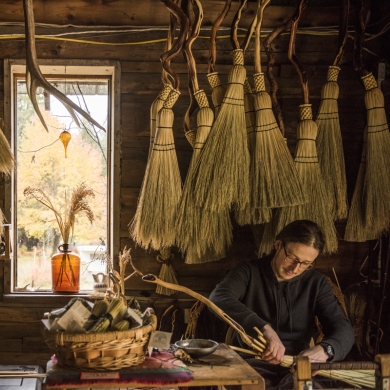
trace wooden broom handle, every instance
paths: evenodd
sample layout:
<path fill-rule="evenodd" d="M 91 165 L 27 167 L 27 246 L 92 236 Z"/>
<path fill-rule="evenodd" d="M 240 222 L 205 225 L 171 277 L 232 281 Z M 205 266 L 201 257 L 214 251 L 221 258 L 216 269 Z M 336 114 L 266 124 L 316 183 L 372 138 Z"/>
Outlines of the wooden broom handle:
<path fill-rule="evenodd" d="M 309 98 L 308 81 L 306 72 L 302 64 L 298 58 L 295 53 L 295 48 L 296 34 L 299 22 L 301 16 L 303 11 L 307 4 L 307 0 L 300 0 L 298 5 L 292 18 L 292 20 L 290 36 L 288 52 L 288 57 L 294 66 L 299 76 L 301 82 L 303 93 L 303 98 L 304 104 L 309 104 Z"/>
<path fill-rule="evenodd" d="M 363 51 L 365 34 L 366 26 L 370 18 L 371 11 L 370 10 L 370 0 L 360 0 L 360 8 L 357 14 L 355 24 L 354 52 L 353 60 L 355 71 L 357 71 L 360 77 L 367 75 L 369 72 L 365 67 L 363 63 Z"/>
<path fill-rule="evenodd" d="M 238 36 L 238 25 L 241 18 L 242 12 L 245 8 L 247 4 L 247 0 L 240 0 L 240 5 L 233 19 L 230 32 L 230 38 L 233 49 L 240 49 L 240 45 L 238 41 L 237 34 Z"/>
<path fill-rule="evenodd" d="M 338 66 L 342 58 L 347 37 L 348 27 L 348 21 L 350 6 L 350 0 L 340 0 L 339 5 L 339 27 L 338 46 L 338 50 L 335 57 L 333 62 L 333 66 Z"/>
<path fill-rule="evenodd" d="M 260 73 L 262 72 L 261 63 L 261 26 L 263 18 L 264 10 L 266 7 L 270 2 L 270 0 L 258 0 L 259 2 L 259 6 L 257 10 L 256 26 L 255 33 L 255 40 L 254 61 L 254 65 L 255 73 Z"/>
<path fill-rule="evenodd" d="M 232 1 L 233 0 L 226 0 L 225 3 L 223 10 L 214 23 L 211 30 L 209 48 L 208 69 L 208 73 L 212 73 L 215 72 L 216 54 L 216 38 L 218 30 L 222 22 L 225 18 L 230 9 Z"/>

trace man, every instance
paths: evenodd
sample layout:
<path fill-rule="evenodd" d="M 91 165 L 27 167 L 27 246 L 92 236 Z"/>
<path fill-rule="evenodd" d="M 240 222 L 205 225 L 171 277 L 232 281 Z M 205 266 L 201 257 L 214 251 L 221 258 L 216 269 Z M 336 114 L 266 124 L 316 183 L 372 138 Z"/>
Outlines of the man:
<path fill-rule="evenodd" d="M 289 369 L 279 366 L 285 355 L 306 355 L 311 361 L 319 362 L 343 360 L 354 344 L 354 332 L 349 321 L 341 310 L 328 282 L 323 274 L 313 269 L 314 262 L 323 249 L 324 241 L 322 232 L 314 222 L 306 220 L 298 220 L 289 224 L 277 235 L 273 253 L 263 258 L 241 262 L 234 267 L 223 281 L 217 285 L 210 296 L 210 300 L 241 325 L 250 336 L 257 337 L 254 326 L 261 330 L 267 342 L 267 348 L 261 356 L 262 361 L 251 358 L 246 359 L 266 380 L 267 389 L 285 389 L 292 388 L 292 378 L 289 374 Z M 308 347 L 315 330 L 315 316 L 317 316 L 325 336 L 322 343 L 310 348 Z M 232 339 L 232 344 L 244 348 L 248 348 L 235 332 Z"/>

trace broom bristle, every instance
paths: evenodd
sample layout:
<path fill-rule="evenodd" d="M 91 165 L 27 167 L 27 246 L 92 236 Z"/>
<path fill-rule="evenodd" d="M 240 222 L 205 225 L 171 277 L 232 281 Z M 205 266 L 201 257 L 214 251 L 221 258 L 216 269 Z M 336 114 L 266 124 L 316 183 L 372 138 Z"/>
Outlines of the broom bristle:
<path fill-rule="evenodd" d="M 173 90 L 164 104 L 164 106 L 158 114 L 156 135 L 153 150 L 148 161 L 147 167 L 138 202 L 136 213 L 130 225 L 130 235 L 137 244 L 146 249 L 150 248 L 155 249 L 170 247 L 175 244 L 175 233 L 174 229 L 176 214 L 182 191 L 182 186 L 179 168 L 177 158 L 175 151 L 172 127 L 174 118 L 174 114 L 172 108 L 179 95 L 178 91 Z"/>
<path fill-rule="evenodd" d="M 196 202 L 199 206 L 216 211 L 229 209 L 234 203 L 238 209 L 244 208 L 249 199 L 249 155 L 246 131 L 243 86 L 245 80 L 246 72 L 243 66 L 243 55 L 242 50 L 234 50 L 237 60 L 229 76 L 229 84 L 219 113 L 213 124 L 208 140 L 201 155 L 196 176 L 195 196 Z"/>
<path fill-rule="evenodd" d="M 220 80 L 219 77 L 218 72 L 215 72 L 207 74 L 208 81 L 210 85 L 212 88 L 212 100 L 214 108 L 215 113 L 215 117 L 217 117 L 219 112 L 219 109 L 221 105 L 226 92 L 226 88 L 222 85 Z"/>
<path fill-rule="evenodd" d="M 15 162 L 13 153 L 7 140 L 3 132 L 4 127 L 4 123 L 3 119 L 0 118 L 0 172 L 1 172 L 9 176 L 14 168 L 14 166 Z"/>
<path fill-rule="evenodd" d="M 347 196 L 347 188 L 345 166 L 343 147 L 340 126 L 337 101 L 339 94 L 339 87 L 337 83 L 337 78 L 340 68 L 331 65 L 328 72 L 328 82 L 323 86 L 321 94 L 321 101 L 316 121 L 318 128 L 318 134 L 316 142 L 319 162 L 324 182 L 327 183 L 326 189 L 329 193 L 329 198 L 333 205 L 334 214 L 333 219 L 336 220 L 345 219 L 348 213 Z"/>
<path fill-rule="evenodd" d="M 377 86 L 374 76 L 370 74 L 362 78 L 366 88 L 365 101 L 367 112 L 367 141 L 366 172 L 363 190 L 363 202 L 364 220 L 368 229 L 378 236 L 383 232 L 389 231 L 390 225 L 390 170 L 386 168 L 390 167 L 390 135 L 384 105 L 384 97 L 382 92 Z"/>

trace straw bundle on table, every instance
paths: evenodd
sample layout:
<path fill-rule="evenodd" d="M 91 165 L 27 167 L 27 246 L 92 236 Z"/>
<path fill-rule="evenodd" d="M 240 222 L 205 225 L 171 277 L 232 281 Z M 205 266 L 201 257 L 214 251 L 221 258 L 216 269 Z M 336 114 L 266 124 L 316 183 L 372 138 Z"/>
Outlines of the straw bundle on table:
<path fill-rule="evenodd" d="M 0 118 L 0 172 L 4 173 L 9 176 L 14 168 L 14 157 L 9 144 L 3 132 L 4 126 L 4 122 L 2 118 Z"/>
<path fill-rule="evenodd" d="M 316 142 L 318 157 L 322 175 L 326 184 L 326 189 L 329 193 L 329 198 L 333 212 L 333 220 L 345 219 L 348 213 L 347 198 L 347 189 L 344 156 L 338 111 L 337 101 L 339 94 L 339 87 L 337 83 L 337 79 L 340 68 L 336 66 L 330 66 L 328 71 L 327 82 L 323 87 L 321 94 L 321 101 L 316 121 L 318 128 L 318 134 Z"/>
<path fill-rule="evenodd" d="M 317 155 L 315 142 L 317 133 L 317 127 L 315 123 L 312 119 L 312 109 L 310 104 L 300 105 L 300 121 L 297 131 L 297 147 L 294 162 L 300 178 L 304 192 L 310 195 L 309 202 L 299 205 L 284 207 L 277 210 L 274 223 L 271 227 L 266 226 L 266 230 L 274 228 L 273 232 L 266 235 L 269 237 L 277 235 L 287 224 L 295 220 L 302 219 L 308 219 L 317 223 L 323 232 L 325 241 L 324 253 L 332 253 L 336 252 L 338 246 L 338 242 L 335 228 L 329 208 L 328 194 L 325 190 L 325 185 L 322 179 Z M 260 245 L 259 253 L 269 253 L 272 247 L 274 241 L 265 241 L 265 234 Z"/>
<path fill-rule="evenodd" d="M 226 256 L 226 250 L 230 246 L 232 238 L 232 229 L 229 211 L 225 210 L 218 212 L 203 208 L 196 205 L 194 196 L 195 176 L 197 164 L 204 145 L 209 135 L 214 118 L 213 112 L 209 105 L 206 94 L 202 89 L 195 93 L 195 98 L 197 101 L 200 109 L 197 115 L 197 124 L 196 141 L 192 157 L 183 190 L 182 198 L 178 209 L 176 223 L 176 238 L 177 244 L 182 253 L 186 254 L 186 263 L 193 264 L 208 262 L 217 260 Z"/>
<path fill-rule="evenodd" d="M 234 203 L 238 210 L 244 208 L 249 199 L 249 155 L 246 131 L 243 87 L 246 76 L 243 51 L 239 49 L 233 51 L 233 67 L 229 75 L 227 90 L 218 115 L 214 122 L 207 142 L 200 157 L 196 180 L 195 193 L 196 203 L 208 209 L 219 211 L 230 208 Z"/>
<path fill-rule="evenodd" d="M 159 250 L 158 249 L 170 247 L 175 244 L 175 238 L 174 223 L 178 204 L 179 204 L 182 191 L 182 185 L 174 143 L 173 131 L 172 130 L 174 115 L 172 108 L 177 100 L 180 93 L 176 90 L 172 90 L 159 113 L 157 117 L 157 130 L 153 149 L 148 161 L 135 215 L 130 224 L 130 235 L 137 244 L 146 249 L 150 248 Z"/>
<path fill-rule="evenodd" d="M 367 113 L 367 141 L 366 172 L 363 190 L 363 203 L 364 219 L 367 229 L 371 230 L 373 234 L 379 235 L 390 228 L 390 169 L 390 137 L 389 128 L 384 107 L 384 97 L 382 92 L 378 87 L 375 79 L 371 72 L 362 78 L 366 90 L 365 97 L 365 102 Z"/>

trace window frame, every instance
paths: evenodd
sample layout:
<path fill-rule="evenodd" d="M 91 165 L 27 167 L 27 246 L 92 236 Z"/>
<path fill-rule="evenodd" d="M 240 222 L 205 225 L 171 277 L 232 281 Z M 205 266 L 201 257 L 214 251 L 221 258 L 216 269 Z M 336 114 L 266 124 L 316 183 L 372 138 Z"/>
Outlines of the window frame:
<path fill-rule="evenodd" d="M 43 74 L 73 74 L 92 76 L 111 76 L 111 103 L 109 107 L 110 131 L 107 148 L 108 164 L 108 233 L 107 241 L 109 254 L 114 259 L 118 256 L 120 245 L 120 167 L 121 145 L 120 116 L 120 88 L 121 66 L 120 61 L 106 60 L 40 60 L 39 64 Z M 15 144 L 15 130 L 16 120 L 14 80 L 14 75 L 25 73 L 26 60 L 16 59 L 4 59 L 4 133 L 13 151 Z M 4 264 L 4 279 L 3 300 L 7 300 L 7 297 L 13 301 L 19 296 L 20 298 L 28 296 L 39 298 L 43 297 L 65 295 L 51 292 L 14 292 L 15 270 L 13 254 L 11 252 L 11 259 Z M 15 171 L 11 176 L 4 179 L 4 215 L 11 225 L 10 239 L 11 247 L 15 247 L 17 233 L 17 229 L 14 229 L 13 210 L 15 206 L 15 200 L 13 196 L 13 185 L 15 178 Z M 75 295 L 85 295 L 83 292 Z"/>

